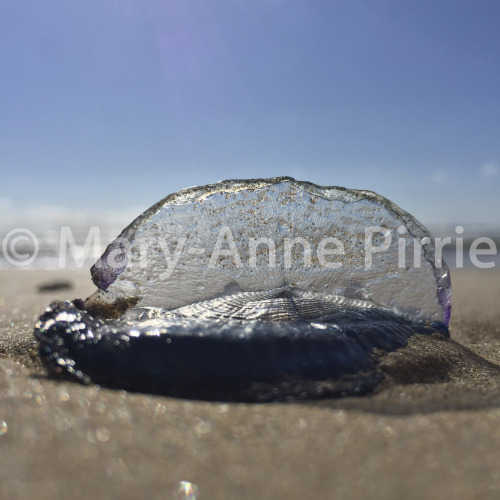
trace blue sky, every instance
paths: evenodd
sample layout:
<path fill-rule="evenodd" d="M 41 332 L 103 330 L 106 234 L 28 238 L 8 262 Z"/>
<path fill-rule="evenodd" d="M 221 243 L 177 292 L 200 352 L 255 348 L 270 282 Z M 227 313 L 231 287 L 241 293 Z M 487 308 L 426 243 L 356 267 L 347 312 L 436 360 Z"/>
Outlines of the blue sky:
<path fill-rule="evenodd" d="M 180 188 L 226 179 L 289 175 L 321 184 L 373 190 L 391 199 L 425 223 L 483 223 L 499 226 L 500 196 L 500 2 L 493 0 L 399 0 L 224 0 L 2 0 L 0 9 L 0 207 L 16 210 L 59 207 L 76 212 L 143 209 Z"/>

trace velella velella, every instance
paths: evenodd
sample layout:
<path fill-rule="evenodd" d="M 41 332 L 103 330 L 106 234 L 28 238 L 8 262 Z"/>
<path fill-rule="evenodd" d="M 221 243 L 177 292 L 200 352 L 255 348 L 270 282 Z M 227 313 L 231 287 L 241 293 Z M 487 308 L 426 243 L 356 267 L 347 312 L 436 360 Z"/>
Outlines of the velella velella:
<path fill-rule="evenodd" d="M 291 398 L 311 398 L 363 394 L 376 388 L 383 376 L 377 366 L 386 354 L 405 346 L 412 335 L 447 335 L 451 304 L 451 291 L 448 267 L 437 254 L 432 236 L 414 217 L 376 193 L 336 187 L 323 187 L 286 177 L 266 179 L 230 180 L 180 191 L 161 200 L 127 226 L 90 270 L 97 292 L 85 300 L 51 303 L 34 328 L 41 358 L 52 371 L 85 382 L 92 382 L 112 387 L 184 397 L 258 401 Z"/>

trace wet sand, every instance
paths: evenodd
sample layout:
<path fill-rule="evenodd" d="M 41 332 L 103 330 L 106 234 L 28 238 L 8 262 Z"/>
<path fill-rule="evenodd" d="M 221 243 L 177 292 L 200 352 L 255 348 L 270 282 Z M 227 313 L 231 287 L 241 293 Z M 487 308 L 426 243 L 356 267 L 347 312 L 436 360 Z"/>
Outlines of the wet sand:
<path fill-rule="evenodd" d="M 462 270 L 452 272 L 453 302 L 450 340 L 414 338 L 406 348 L 388 356 L 384 363 L 386 379 L 373 395 L 363 397 L 277 404 L 227 404 L 192 401 L 118 391 L 48 378 L 36 355 L 32 329 L 37 317 L 52 300 L 85 297 L 95 289 L 87 271 L 0 271 L 0 499 L 51 498 L 135 498 L 164 499 L 189 498 L 175 494 L 181 480 L 198 485 L 197 499 L 307 499 L 311 498 L 374 499 L 497 499 L 500 495 L 500 272 Z M 67 287 L 54 286 L 63 280 Z"/>

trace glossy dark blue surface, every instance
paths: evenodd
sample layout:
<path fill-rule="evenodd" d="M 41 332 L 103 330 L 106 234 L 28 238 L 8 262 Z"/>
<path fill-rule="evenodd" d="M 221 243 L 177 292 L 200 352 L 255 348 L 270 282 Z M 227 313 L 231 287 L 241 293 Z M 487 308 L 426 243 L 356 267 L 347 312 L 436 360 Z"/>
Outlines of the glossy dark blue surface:
<path fill-rule="evenodd" d="M 93 317 L 70 302 L 58 302 L 51 305 L 36 326 L 35 335 L 40 343 L 40 355 L 53 371 L 66 374 L 83 382 L 92 382 L 118 388 L 176 396 L 209 399 L 263 401 L 291 398 L 311 398 L 362 394 L 374 389 L 383 376 L 377 368 L 379 361 L 387 353 L 404 346 L 411 335 L 441 333 L 447 336 L 447 330 L 410 322 L 386 312 L 375 310 L 342 312 L 336 323 L 243 321 L 221 322 L 173 322 L 172 327 L 159 329 L 129 325 L 123 321 L 104 321 Z"/>

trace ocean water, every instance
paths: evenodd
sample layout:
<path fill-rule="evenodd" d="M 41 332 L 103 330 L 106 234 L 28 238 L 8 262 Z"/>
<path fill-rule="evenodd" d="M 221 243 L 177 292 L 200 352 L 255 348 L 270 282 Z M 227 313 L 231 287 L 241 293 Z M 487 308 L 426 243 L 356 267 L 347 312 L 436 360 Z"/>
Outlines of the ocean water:
<path fill-rule="evenodd" d="M 43 269 L 47 270 L 64 269 L 89 269 L 104 251 L 107 245 L 118 236 L 122 228 L 97 226 L 77 227 L 64 225 L 58 228 L 50 228 L 39 231 L 25 227 L 12 229 L 0 235 L 2 246 L 0 250 L 0 269 Z"/>

